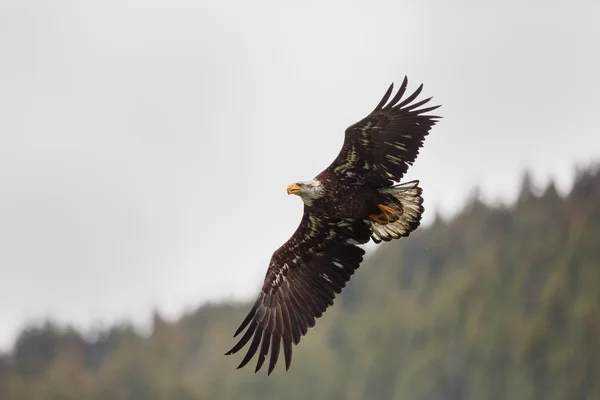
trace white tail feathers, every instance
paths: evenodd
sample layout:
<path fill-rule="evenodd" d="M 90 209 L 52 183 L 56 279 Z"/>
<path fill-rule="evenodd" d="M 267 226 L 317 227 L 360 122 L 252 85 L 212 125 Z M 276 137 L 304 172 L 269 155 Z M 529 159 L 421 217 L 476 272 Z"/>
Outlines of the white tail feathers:
<path fill-rule="evenodd" d="M 424 209 L 422 205 L 423 201 L 421 195 L 423 190 L 418 186 L 419 180 L 409 182 L 378 190 L 380 193 L 386 195 L 386 205 L 394 209 L 395 213 L 388 223 L 382 224 L 369 219 L 373 233 L 371 237 L 374 242 L 389 241 L 407 236 L 419 226 Z"/>

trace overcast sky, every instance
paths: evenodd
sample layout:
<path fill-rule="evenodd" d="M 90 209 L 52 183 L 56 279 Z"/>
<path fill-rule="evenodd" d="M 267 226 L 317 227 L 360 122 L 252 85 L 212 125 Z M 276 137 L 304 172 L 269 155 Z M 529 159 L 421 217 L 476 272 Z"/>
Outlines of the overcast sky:
<path fill-rule="evenodd" d="M 24 323 L 47 316 L 85 328 L 129 318 L 143 324 L 154 306 L 171 319 L 207 300 L 248 299 L 256 294 L 272 252 L 292 234 L 302 215 L 301 199 L 286 195 L 287 183 L 312 178 L 333 160 L 342 144 L 344 129 L 371 111 L 392 81 L 399 83 L 408 74 L 410 90 L 424 82 L 424 96 L 433 96 L 444 118 L 433 130 L 407 179 L 419 178 L 425 191 L 426 221 L 430 221 L 437 209 L 450 216 L 478 183 L 487 199 L 513 200 L 523 168 L 530 168 L 539 186 L 554 176 L 563 192 L 569 188 L 575 167 L 600 159 L 599 1 L 592 0 L 561 1 L 354 1 L 319 2 L 163 0 L 115 1 L 0 1 L 0 349 L 8 347 Z"/>

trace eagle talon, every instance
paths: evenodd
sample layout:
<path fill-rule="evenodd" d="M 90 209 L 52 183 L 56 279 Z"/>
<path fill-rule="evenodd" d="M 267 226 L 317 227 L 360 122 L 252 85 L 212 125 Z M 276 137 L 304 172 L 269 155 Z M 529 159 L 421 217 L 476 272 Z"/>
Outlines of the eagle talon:
<path fill-rule="evenodd" d="M 369 217 L 378 223 L 382 224 L 386 224 L 388 221 L 388 219 L 386 219 L 384 214 L 383 213 L 381 214 L 373 214 L 369 215 Z"/>
<path fill-rule="evenodd" d="M 395 210 L 383 204 L 379 204 L 378 207 L 382 213 L 378 214 L 371 214 L 370 217 L 377 222 L 381 224 L 385 224 L 389 222 L 391 217 L 395 214 Z"/>

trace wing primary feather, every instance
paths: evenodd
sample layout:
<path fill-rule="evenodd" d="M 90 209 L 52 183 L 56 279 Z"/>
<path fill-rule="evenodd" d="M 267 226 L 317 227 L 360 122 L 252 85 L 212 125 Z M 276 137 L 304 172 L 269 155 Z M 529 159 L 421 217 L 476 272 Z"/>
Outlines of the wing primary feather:
<path fill-rule="evenodd" d="M 282 327 L 282 332 L 284 335 L 289 334 L 291 338 L 293 332 L 292 323 L 289 310 L 285 299 L 282 299 L 281 304 L 281 313 L 283 328 Z"/>
<path fill-rule="evenodd" d="M 301 316 L 309 313 L 309 309 L 308 307 L 303 300 L 302 296 L 298 293 L 297 289 L 298 288 L 294 286 L 290 286 L 289 289 L 289 296 L 292 301 L 299 316 Z"/>
<path fill-rule="evenodd" d="M 261 326 L 257 326 L 256 332 L 255 332 L 253 340 L 244 358 L 237 368 L 238 369 L 239 369 L 245 366 L 252 358 L 255 354 L 261 341 L 262 336 L 263 332 L 263 328 Z"/>
<path fill-rule="evenodd" d="M 284 355 L 286 368 L 286 372 L 290 368 L 292 360 L 292 340 L 287 340 L 284 336 L 283 344 L 284 350 Z"/>
<path fill-rule="evenodd" d="M 318 276 L 313 285 L 313 293 L 324 303 L 320 303 L 320 305 L 324 305 L 325 307 L 333 305 L 334 295 L 333 296 L 334 291 L 333 289 L 326 280 Z"/>
<path fill-rule="evenodd" d="M 402 84 L 400 88 L 392 100 L 382 109 L 389 109 L 393 108 L 396 103 L 401 99 L 404 94 L 407 87 L 407 78 L 405 75 L 405 77 Z"/>
<path fill-rule="evenodd" d="M 408 97 L 402 102 L 398 104 L 395 108 L 397 108 L 399 109 L 410 103 L 412 101 L 420 94 L 423 88 L 423 84 L 421 84 L 415 91 L 415 92 Z"/>
<path fill-rule="evenodd" d="M 230 355 L 235 353 L 245 346 L 254 333 L 258 324 L 255 319 L 253 320 L 248 329 L 244 335 L 234 347 L 226 353 L 224 354 L 226 355 Z"/>
<path fill-rule="evenodd" d="M 307 280 L 298 280 L 296 287 L 301 290 L 301 294 L 307 293 L 307 295 L 305 299 L 307 303 L 313 304 L 320 310 L 324 310 L 326 304 L 324 303 L 322 298 L 326 298 L 327 296 L 331 295 L 327 290 L 327 289 L 321 286 L 321 282 L 319 280 L 318 274 L 320 273 L 318 269 L 314 269 L 311 274 L 305 275 Z M 307 284 L 307 281 L 312 281 L 310 285 Z M 317 275 L 316 277 L 312 274 Z"/>
<path fill-rule="evenodd" d="M 291 320 L 287 306 L 286 302 L 282 302 L 281 308 L 282 312 L 282 316 L 284 325 L 283 338 L 284 356 L 285 358 L 286 370 L 288 370 L 291 364 L 292 355 L 292 351 L 293 331 Z"/>
<path fill-rule="evenodd" d="M 261 347 L 257 363 L 255 370 L 255 374 L 259 371 L 262 366 L 264 362 L 269 349 L 271 336 L 271 332 L 265 331 L 263 335 L 263 338 Z"/>
<path fill-rule="evenodd" d="M 271 345 L 271 353 L 269 366 L 268 371 L 268 375 L 270 375 L 274 369 L 276 365 L 278 359 L 280 348 L 280 340 L 281 336 L 277 334 L 275 334 L 274 336 L 273 334 L 273 339 Z"/>
<path fill-rule="evenodd" d="M 294 300 L 290 299 L 288 303 L 286 303 L 286 307 L 288 310 L 288 315 L 290 319 L 291 330 L 293 343 L 297 345 L 301 338 L 301 327 L 300 329 L 301 324 L 304 324 L 304 321 L 297 318 L 297 316 L 299 313 L 294 303 Z"/>
<path fill-rule="evenodd" d="M 393 83 L 392 83 L 377 106 L 375 107 L 374 111 L 380 110 L 385 104 L 389 98 L 393 90 Z"/>
<path fill-rule="evenodd" d="M 301 281 L 297 281 L 295 286 L 291 288 L 293 294 L 297 301 L 297 304 L 305 319 L 307 315 L 312 315 L 314 310 L 312 304 L 309 300 L 310 296 L 306 293 L 301 285 Z"/>
<path fill-rule="evenodd" d="M 432 111 L 437 109 L 442 106 L 440 105 L 436 105 L 438 106 L 434 106 L 422 109 L 416 110 L 413 112 L 416 114 L 421 114 Z M 443 117 L 437 116 L 426 116 L 429 118 L 441 118 Z"/>
<path fill-rule="evenodd" d="M 287 290 L 285 294 L 288 301 L 286 303 L 288 307 L 289 314 L 291 318 L 292 327 L 296 327 L 301 332 L 301 325 L 307 325 L 307 323 L 302 316 L 305 311 L 300 305 L 298 300 L 291 285 L 287 284 Z"/>
<path fill-rule="evenodd" d="M 244 320 L 236 331 L 233 337 L 235 338 L 235 337 L 239 335 L 253 318 L 256 312 L 258 302 L 258 298 L 257 300 L 247 315 Z"/>
<path fill-rule="evenodd" d="M 295 303 L 299 311 L 296 317 L 302 319 L 304 323 L 300 325 L 302 336 L 306 334 L 308 327 L 313 327 L 315 324 L 314 318 L 312 312 L 307 303 L 303 299 L 301 294 L 299 294 L 296 287 L 292 287 L 291 291 L 294 295 L 293 297 L 296 302 Z"/>
<path fill-rule="evenodd" d="M 264 362 L 269 349 L 270 342 L 275 322 L 275 309 L 269 309 L 267 314 L 265 317 L 267 321 L 267 325 L 265 326 L 265 330 L 263 334 L 263 338 L 258 360 L 255 370 L 255 373 L 259 371 Z"/>
<path fill-rule="evenodd" d="M 278 298 L 276 295 L 277 292 L 273 292 L 275 293 L 269 293 L 266 297 L 266 305 L 270 308 L 275 308 L 278 302 Z"/>
<path fill-rule="evenodd" d="M 409 106 L 404 108 L 403 111 L 407 112 L 419 107 L 420 106 L 427 103 L 428 102 L 433 98 L 431 97 L 425 99 L 413 104 Z"/>
<path fill-rule="evenodd" d="M 276 331 L 282 334 L 285 332 L 284 322 L 282 312 L 282 306 L 278 305 L 275 310 L 276 316 L 275 323 L 275 327 Z"/>
<path fill-rule="evenodd" d="M 401 85 L 401 89 L 399 90 L 405 91 L 408 85 L 408 79 L 406 75 L 405 75 L 403 79 L 403 81 Z"/>
<path fill-rule="evenodd" d="M 304 300 L 307 306 L 313 320 L 322 316 L 322 312 L 325 308 L 325 304 L 321 300 L 315 292 L 308 287 L 303 282 L 299 280 L 296 288 Z"/>
<path fill-rule="evenodd" d="M 257 322 L 261 323 L 266 315 L 268 308 L 264 306 L 264 301 L 263 303 L 261 298 L 261 307 L 258 307 L 256 313 L 255 318 L 257 321 Z"/>

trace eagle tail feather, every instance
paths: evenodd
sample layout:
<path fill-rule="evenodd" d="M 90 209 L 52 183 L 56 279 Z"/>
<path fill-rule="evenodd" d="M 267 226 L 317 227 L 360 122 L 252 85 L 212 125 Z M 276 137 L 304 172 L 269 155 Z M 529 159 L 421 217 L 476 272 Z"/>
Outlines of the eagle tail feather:
<path fill-rule="evenodd" d="M 419 182 L 420 181 L 416 180 L 382 189 L 378 191 L 389 199 L 389 206 L 393 208 L 396 212 L 395 216 L 388 223 L 383 224 L 370 220 L 372 231 L 371 239 L 376 243 L 383 241 L 389 241 L 409 236 L 412 232 L 418 228 L 424 211 L 422 193 L 422 189 L 418 186 Z"/>

